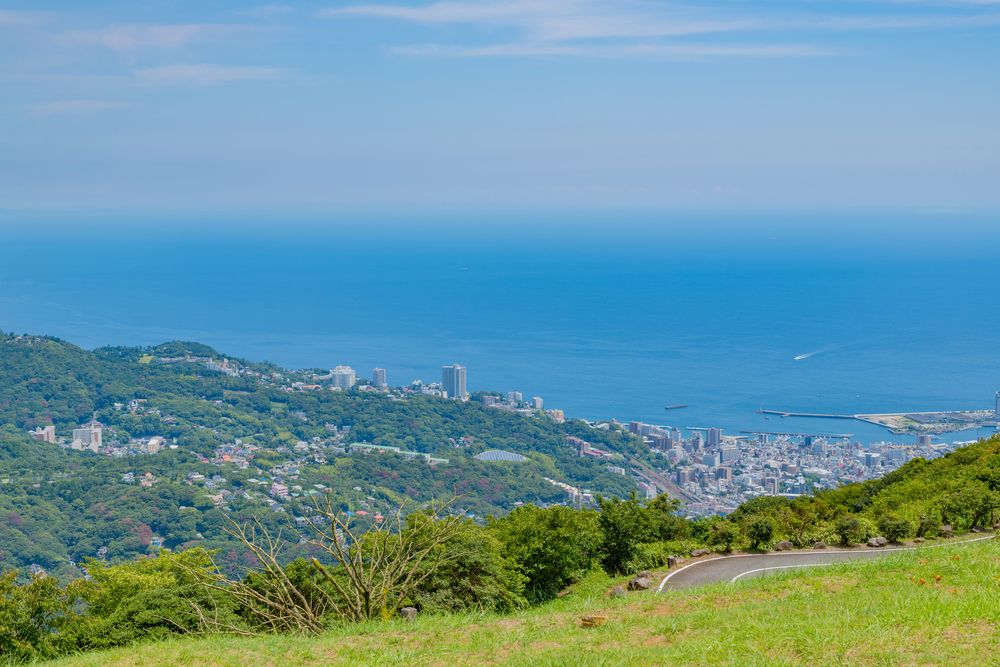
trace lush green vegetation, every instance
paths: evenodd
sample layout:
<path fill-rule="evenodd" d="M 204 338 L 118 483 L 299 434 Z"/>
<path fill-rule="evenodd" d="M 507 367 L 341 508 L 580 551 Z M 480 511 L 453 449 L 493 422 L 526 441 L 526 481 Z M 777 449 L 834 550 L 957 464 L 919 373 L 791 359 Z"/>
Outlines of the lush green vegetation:
<path fill-rule="evenodd" d="M 435 628 L 459 627 L 465 614 L 516 614 L 512 618 L 537 618 L 525 608 L 559 609 L 556 596 L 585 580 L 663 568 L 670 556 L 708 545 L 719 551 L 770 548 L 780 540 L 806 548 L 817 542 L 851 544 L 879 535 L 894 541 L 964 532 L 997 522 L 1000 506 L 1000 438 L 973 444 L 935 461 L 913 461 L 882 479 L 796 499 L 766 497 L 747 502 L 727 518 L 682 519 L 678 502 L 663 496 L 644 503 L 630 493 L 631 481 L 596 461 L 578 456 L 565 436 L 583 437 L 627 458 L 645 457 L 638 442 L 618 429 L 601 430 L 430 397 L 303 389 L 313 375 L 235 361 L 246 371 L 235 377 L 208 369 L 202 360 L 223 358 L 202 345 L 177 343 L 151 348 L 107 348 L 92 353 L 46 338 L 0 336 L 0 421 L 0 500 L 0 570 L 10 570 L 0 578 L 0 655 L 20 661 L 147 642 L 183 634 L 320 634 L 335 627 L 340 638 L 399 631 L 392 620 L 404 605 L 419 609 L 422 616 L 453 615 Z M 97 413 L 112 444 L 160 434 L 178 446 L 155 455 L 110 457 L 33 441 L 26 429 L 53 422 L 62 433 Z M 450 458 L 439 467 L 389 454 L 353 454 L 343 446 L 357 440 Z M 563 492 L 543 478 L 561 479 L 602 492 L 596 508 L 567 508 Z M 471 456 L 488 448 L 504 448 L 528 456 L 526 463 L 481 463 Z M 218 454 L 237 443 L 252 454 L 240 468 Z M 269 485 L 283 480 L 292 493 L 279 501 L 268 496 Z M 801 656 L 829 656 L 835 645 L 809 644 Z M 434 500 L 459 497 L 442 515 L 430 510 Z M 57 576 L 28 574 L 29 563 Z M 408 503 L 395 524 L 391 510 Z M 691 631 L 709 626 L 691 617 Z M 215 638 L 204 645 L 237 646 Z M 145 472 L 154 482 L 136 483 Z"/>
<path fill-rule="evenodd" d="M 781 665 L 981 665 L 994 663 L 1000 635 L 997 600 L 1000 595 L 1000 541 L 990 541 L 891 555 L 873 561 L 810 569 L 693 590 L 636 593 L 623 600 L 606 595 L 616 581 L 597 571 L 571 589 L 568 595 L 536 608 L 506 615 L 472 613 L 421 616 L 411 624 L 401 620 L 335 627 L 318 637 L 275 636 L 247 638 L 220 635 L 172 641 L 68 658 L 57 663 L 61 667 L 210 664 L 239 667 L 280 664 L 301 666 L 370 664 L 391 665 L 438 664 L 463 665 L 500 664 L 523 665 Z M 581 615 L 606 615 L 606 625 L 591 629 L 580 628 Z"/>
<path fill-rule="evenodd" d="M 38 565 L 67 579 L 81 574 L 75 564 L 101 553 L 111 563 L 153 553 L 154 535 L 172 550 L 199 547 L 224 549 L 219 558 L 236 567 L 243 556 L 223 529 L 225 514 L 239 518 L 259 516 L 273 529 L 309 513 L 319 487 L 345 509 L 384 513 L 402 504 L 418 505 L 439 498 L 462 496 L 462 507 L 476 517 L 506 513 L 518 503 L 557 503 L 567 495 L 544 478 L 557 479 L 607 495 L 628 495 L 635 483 L 608 470 L 606 465 L 577 455 L 564 439 L 575 434 L 625 455 L 643 457 L 641 446 L 624 432 L 594 430 L 582 423 L 557 424 L 548 419 L 523 417 L 482 406 L 416 395 L 403 399 L 367 392 L 298 391 L 294 383 L 313 382 L 311 374 L 290 372 L 273 366 L 232 360 L 251 372 L 232 377 L 189 358 L 221 360 L 225 357 L 197 343 L 172 343 L 150 348 L 104 348 L 89 352 L 53 338 L 0 335 L 0 570 Z M 178 446 L 155 455 L 112 458 L 33 441 L 25 433 L 36 426 L 54 424 L 60 437 L 95 415 L 105 426 L 105 442 L 119 443 L 158 434 Z M 367 442 L 448 457 L 448 465 L 432 466 L 390 454 L 350 454 L 336 448 L 350 442 Z M 238 441 L 257 450 L 249 468 L 209 462 L 218 448 Z M 519 464 L 478 462 L 471 457 L 492 447 L 524 454 L 530 461 Z M 303 487 L 275 511 L 266 490 L 274 479 Z M 124 480 L 128 472 L 137 477 L 148 472 L 157 480 L 151 488 Z M 210 483 L 188 484 L 190 474 L 204 475 Z M 298 527 L 285 526 L 292 543 L 298 542 Z M 306 549 L 291 550 L 289 556 L 310 556 Z M 126 407 L 135 398 L 143 402 L 137 411 Z M 305 442 L 310 448 L 303 453 L 294 447 Z"/>

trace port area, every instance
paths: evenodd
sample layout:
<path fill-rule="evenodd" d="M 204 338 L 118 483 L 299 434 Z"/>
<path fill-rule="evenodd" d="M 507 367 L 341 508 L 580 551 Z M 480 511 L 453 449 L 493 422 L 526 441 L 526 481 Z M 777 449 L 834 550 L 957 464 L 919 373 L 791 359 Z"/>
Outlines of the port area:
<path fill-rule="evenodd" d="M 1000 417 L 995 410 L 959 410 L 955 411 L 859 414 L 806 413 L 789 411 L 760 409 L 759 414 L 774 415 L 784 418 L 795 418 L 852 419 L 880 426 L 895 434 L 928 435 L 1000 426 Z"/>
<path fill-rule="evenodd" d="M 969 410 L 965 411 L 929 412 L 920 412 L 885 414 L 855 414 L 856 419 L 881 426 L 896 434 L 935 434 L 999 426 L 1000 418 L 994 410 Z"/>

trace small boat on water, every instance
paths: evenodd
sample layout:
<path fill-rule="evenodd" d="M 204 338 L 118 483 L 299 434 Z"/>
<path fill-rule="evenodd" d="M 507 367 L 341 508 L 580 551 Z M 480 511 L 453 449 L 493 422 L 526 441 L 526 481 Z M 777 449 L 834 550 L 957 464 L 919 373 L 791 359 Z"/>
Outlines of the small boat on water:
<path fill-rule="evenodd" d="M 686 404 L 677 404 L 673 405 L 669 405 L 665 406 L 665 410 L 673 410 L 686 408 L 689 406 Z"/>

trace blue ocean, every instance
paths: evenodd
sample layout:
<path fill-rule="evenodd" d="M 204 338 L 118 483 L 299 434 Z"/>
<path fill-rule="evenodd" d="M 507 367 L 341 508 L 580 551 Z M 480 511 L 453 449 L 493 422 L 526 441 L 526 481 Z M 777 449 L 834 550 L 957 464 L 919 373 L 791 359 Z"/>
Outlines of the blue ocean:
<path fill-rule="evenodd" d="M 636 420 L 682 427 L 851 433 L 860 441 L 912 440 L 854 421 L 763 418 L 757 408 L 829 413 L 884 412 L 992 407 L 1000 384 L 1000 220 L 982 214 L 721 216 L 590 213 L 582 216 L 530 214 L 449 215 L 433 220 L 393 216 L 291 220 L 275 218 L 59 220 L 5 216 L 0 261 L 0 330 L 52 334 L 88 348 L 111 344 L 152 344 L 174 339 L 198 340 L 232 355 L 299 368 L 350 364 L 365 378 L 375 366 L 387 368 L 391 384 L 439 380 L 442 364 L 466 364 L 470 390 L 518 390 L 576 417 Z M 944 436 L 949 442 L 985 435 L 981 431 Z"/>

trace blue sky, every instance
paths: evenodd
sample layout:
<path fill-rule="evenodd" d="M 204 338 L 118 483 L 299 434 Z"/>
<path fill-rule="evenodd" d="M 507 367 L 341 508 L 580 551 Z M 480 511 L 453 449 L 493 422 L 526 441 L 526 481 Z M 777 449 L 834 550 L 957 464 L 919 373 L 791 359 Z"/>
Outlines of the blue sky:
<path fill-rule="evenodd" d="M 852 2 L 719 0 L 705 2 L 570 0 L 255 4 L 227 1 L 70 2 L 0 0 L 0 208 L 10 211 L 240 212 L 442 211 L 651 209 L 718 210 L 953 209 L 1000 210 L 1000 0 L 857 0 Z"/>

